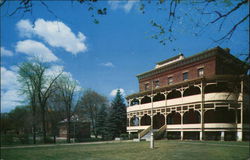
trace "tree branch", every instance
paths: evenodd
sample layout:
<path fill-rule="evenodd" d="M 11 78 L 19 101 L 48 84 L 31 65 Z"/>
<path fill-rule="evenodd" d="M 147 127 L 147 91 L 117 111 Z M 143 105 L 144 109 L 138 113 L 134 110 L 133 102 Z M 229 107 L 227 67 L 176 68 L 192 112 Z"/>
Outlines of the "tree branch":
<path fill-rule="evenodd" d="M 245 21 L 246 20 L 247 20 L 250 15 L 249 13 L 248 15 L 247 15 L 236 24 L 234 25 L 228 33 L 221 38 L 215 41 L 216 42 L 222 41 L 222 40 L 226 39 L 230 39 L 232 36 L 234 32 L 238 26 L 239 25 Z"/>
<path fill-rule="evenodd" d="M 231 13 L 235 11 L 239 8 L 244 4 L 248 3 L 248 0 L 245 0 L 239 3 L 232 9 L 225 14 L 222 15 L 220 12 L 216 11 L 214 12 L 217 13 L 219 17 L 214 20 L 211 22 L 209 23 L 214 23 L 221 19 L 222 18 L 224 18 L 231 14 Z"/>

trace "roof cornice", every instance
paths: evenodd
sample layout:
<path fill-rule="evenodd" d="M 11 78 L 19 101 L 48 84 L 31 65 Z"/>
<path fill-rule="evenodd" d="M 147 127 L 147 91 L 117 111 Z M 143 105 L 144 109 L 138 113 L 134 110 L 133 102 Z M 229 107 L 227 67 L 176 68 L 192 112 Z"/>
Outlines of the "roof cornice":
<path fill-rule="evenodd" d="M 225 50 L 218 46 L 217 47 L 201 52 L 194 55 L 186 58 L 182 60 L 176 62 L 162 67 L 151 70 L 147 72 L 141 73 L 143 74 L 138 74 L 137 77 L 139 80 L 145 78 L 161 73 L 166 71 L 171 70 L 178 67 L 192 63 L 214 56 L 219 53 L 224 52 L 225 52 Z"/>

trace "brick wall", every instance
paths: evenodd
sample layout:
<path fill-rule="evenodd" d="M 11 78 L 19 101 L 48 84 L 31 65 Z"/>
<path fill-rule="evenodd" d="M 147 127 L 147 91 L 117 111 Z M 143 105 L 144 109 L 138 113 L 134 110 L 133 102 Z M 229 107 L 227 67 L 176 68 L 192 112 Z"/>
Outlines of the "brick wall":
<path fill-rule="evenodd" d="M 144 87 L 145 83 L 149 83 L 149 89 L 151 89 L 151 84 L 152 80 L 159 80 L 160 86 L 166 86 L 168 83 L 168 77 L 173 77 L 173 83 L 177 83 L 183 81 L 183 74 L 184 72 L 188 72 L 188 79 L 194 79 L 198 77 L 198 69 L 200 68 L 204 68 L 204 76 L 208 76 L 215 75 L 216 73 L 216 59 L 215 57 L 211 57 L 211 58 L 193 63 L 168 71 L 162 73 L 149 77 L 142 79 L 139 82 L 139 89 L 140 91 L 144 91 Z"/>

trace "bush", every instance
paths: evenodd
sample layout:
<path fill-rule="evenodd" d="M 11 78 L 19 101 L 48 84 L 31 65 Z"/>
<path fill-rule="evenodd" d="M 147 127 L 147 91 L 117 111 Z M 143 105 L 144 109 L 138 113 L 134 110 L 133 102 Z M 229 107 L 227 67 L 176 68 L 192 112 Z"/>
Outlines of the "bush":
<path fill-rule="evenodd" d="M 54 143 L 54 138 L 49 136 L 46 136 L 45 139 L 45 143 L 49 143 L 48 144 Z M 43 143 L 43 138 L 41 135 L 40 138 L 38 142 L 39 143 Z"/>
<path fill-rule="evenodd" d="M 29 135 L 27 134 L 21 134 L 17 136 L 17 137 L 21 144 L 29 144 Z"/>
<path fill-rule="evenodd" d="M 130 139 L 134 139 L 138 138 L 138 134 L 136 133 L 131 133 L 129 139 L 132 140 Z"/>
<path fill-rule="evenodd" d="M 122 140 L 128 140 L 129 139 L 129 135 L 126 133 L 124 133 L 120 135 L 120 138 L 122 138 Z"/>
<path fill-rule="evenodd" d="M 1 134 L 1 144 L 4 145 L 10 145 L 14 143 L 14 135 L 12 134 Z"/>
<path fill-rule="evenodd" d="M 180 139 L 180 132 L 165 132 L 164 137 L 164 138 L 171 139 Z"/>
<path fill-rule="evenodd" d="M 154 138 L 155 140 L 159 140 L 163 138 L 165 134 L 165 131 L 161 131 L 163 132 L 154 132 Z"/>

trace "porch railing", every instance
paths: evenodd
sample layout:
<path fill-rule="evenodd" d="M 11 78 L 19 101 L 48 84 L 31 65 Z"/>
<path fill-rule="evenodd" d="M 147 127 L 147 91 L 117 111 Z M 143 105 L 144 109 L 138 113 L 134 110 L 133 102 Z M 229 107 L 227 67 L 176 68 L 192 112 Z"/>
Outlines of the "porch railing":
<path fill-rule="evenodd" d="M 151 126 L 149 126 L 149 127 L 145 129 L 138 134 L 138 137 L 139 139 L 146 135 L 151 129 Z"/>

